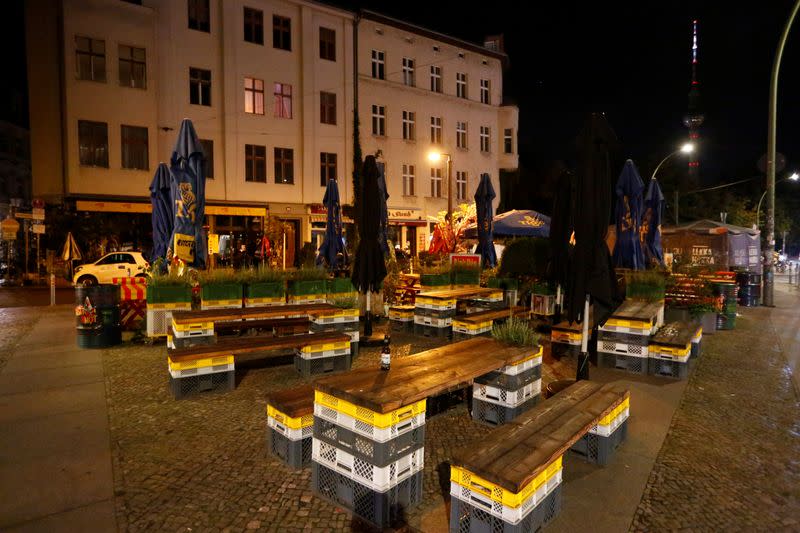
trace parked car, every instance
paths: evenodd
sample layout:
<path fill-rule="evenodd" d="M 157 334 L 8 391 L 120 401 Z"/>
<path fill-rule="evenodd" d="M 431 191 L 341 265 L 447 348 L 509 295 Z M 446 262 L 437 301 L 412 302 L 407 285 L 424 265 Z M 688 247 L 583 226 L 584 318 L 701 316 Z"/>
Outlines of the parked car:
<path fill-rule="evenodd" d="M 73 284 L 88 286 L 99 284 L 112 284 L 113 278 L 130 277 L 143 277 L 149 265 L 140 252 L 114 252 L 107 254 L 94 263 L 84 264 L 76 267 L 73 279 Z"/>

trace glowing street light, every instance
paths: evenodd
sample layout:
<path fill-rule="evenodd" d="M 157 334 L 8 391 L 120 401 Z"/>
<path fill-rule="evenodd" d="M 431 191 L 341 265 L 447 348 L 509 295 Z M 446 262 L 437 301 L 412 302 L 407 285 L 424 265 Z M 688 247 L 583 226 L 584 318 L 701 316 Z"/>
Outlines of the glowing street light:
<path fill-rule="evenodd" d="M 756 229 L 758 229 L 760 224 L 760 208 L 763 200 L 770 189 L 768 188 L 762 195 L 758 203 L 757 210 L 756 224 Z M 785 181 L 796 181 L 800 180 L 800 175 L 798 172 L 794 172 L 790 175 L 782 179 L 775 181 L 775 184 Z"/>
<path fill-rule="evenodd" d="M 688 154 L 693 152 L 695 148 L 694 144 L 690 143 L 685 143 L 677 150 L 669 154 L 658 164 L 653 173 L 651 179 L 656 179 L 656 174 L 663 164 L 672 157 L 678 154 Z M 678 225 L 679 221 L 679 192 L 676 183 L 675 196 L 675 224 Z"/>

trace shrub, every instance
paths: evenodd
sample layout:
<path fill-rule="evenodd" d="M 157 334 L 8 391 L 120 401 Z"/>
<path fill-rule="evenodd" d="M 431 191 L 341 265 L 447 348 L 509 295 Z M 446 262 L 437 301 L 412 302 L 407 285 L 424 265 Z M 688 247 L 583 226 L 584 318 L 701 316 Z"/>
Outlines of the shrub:
<path fill-rule="evenodd" d="M 546 273 L 547 263 L 549 255 L 549 241 L 546 239 L 525 237 L 513 239 L 506 245 L 501 258 L 499 269 L 499 276 L 529 276 L 544 277 Z"/>
<path fill-rule="evenodd" d="M 358 307 L 358 300 L 354 297 L 337 297 L 330 300 L 331 305 L 343 309 L 352 309 Z"/>
<path fill-rule="evenodd" d="M 162 273 L 155 271 L 151 271 L 148 275 L 147 285 L 151 287 L 184 286 L 188 287 L 193 285 L 192 284 L 190 277 L 186 275 L 181 275 L 166 273 Z"/>
<path fill-rule="evenodd" d="M 270 268 L 263 264 L 257 267 L 244 270 L 240 273 L 242 282 L 251 284 L 258 283 L 283 282 L 287 277 L 286 271 Z"/>
<path fill-rule="evenodd" d="M 326 270 L 312 266 L 305 266 L 292 272 L 289 279 L 297 281 L 315 281 L 328 279 L 328 274 Z"/>
<path fill-rule="evenodd" d="M 201 285 L 226 284 L 239 284 L 243 283 L 243 274 L 232 269 L 224 268 L 217 268 L 219 269 L 209 270 L 200 273 L 199 278 Z"/>
<path fill-rule="evenodd" d="M 537 344 L 539 339 L 539 334 L 534 331 L 529 325 L 527 321 L 516 317 L 510 317 L 504 322 L 494 324 L 492 328 L 492 337 L 497 340 L 504 343 L 519 346 L 533 346 Z"/>

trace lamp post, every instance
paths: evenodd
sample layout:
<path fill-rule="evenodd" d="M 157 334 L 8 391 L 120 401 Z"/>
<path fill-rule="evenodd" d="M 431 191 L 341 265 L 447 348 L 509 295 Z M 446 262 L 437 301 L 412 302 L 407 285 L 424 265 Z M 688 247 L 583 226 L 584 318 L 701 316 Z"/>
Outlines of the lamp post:
<path fill-rule="evenodd" d="M 450 153 L 442 153 L 433 151 L 428 154 L 429 161 L 436 163 L 441 161 L 442 157 L 446 157 L 447 191 L 447 219 L 448 223 L 452 224 L 452 175 L 452 161 Z"/>
<path fill-rule="evenodd" d="M 762 202 L 769 191 L 767 188 L 762 195 L 757 205 L 756 229 L 758 229 L 760 225 L 760 210 Z M 776 180 L 775 184 L 780 183 L 787 180 L 794 181 L 798 181 L 800 178 L 800 174 L 794 172 L 789 176 L 780 180 Z"/>
<path fill-rule="evenodd" d="M 691 143 L 686 143 L 677 150 L 669 154 L 658 164 L 653 173 L 651 179 L 656 179 L 656 174 L 663 164 L 672 157 L 680 153 L 687 154 L 693 152 L 695 146 Z M 678 225 L 679 221 L 679 191 L 676 183 L 675 194 L 675 224 Z"/>

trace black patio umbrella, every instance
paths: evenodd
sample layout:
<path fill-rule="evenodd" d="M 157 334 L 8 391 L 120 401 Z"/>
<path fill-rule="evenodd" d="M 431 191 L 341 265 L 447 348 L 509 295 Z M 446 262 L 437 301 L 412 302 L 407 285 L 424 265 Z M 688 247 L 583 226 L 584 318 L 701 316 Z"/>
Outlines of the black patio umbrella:
<path fill-rule="evenodd" d="M 492 268 L 496 265 L 497 259 L 493 241 L 493 207 L 492 203 L 496 196 L 495 192 L 488 174 L 484 173 L 481 177 L 478 187 L 474 195 L 476 205 L 478 245 L 474 253 L 482 255 L 482 264 L 488 268 Z"/>
<path fill-rule="evenodd" d="M 574 188 L 574 175 L 566 169 L 559 177 L 556 184 L 552 214 L 550 225 L 550 246 L 549 279 L 557 285 L 557 305 L 560 305 L 560 295 L 566 286 L 569 275 L 569 268 L 572 252 L 574 247 L 570 242 L 574 226 L 574 203 L 575 199 Z"/>
<path fill-rule="evenodd" d="M 366 294 L 366 310 L 364 336 L 368 337 L 372 335 L 371 306 L 371 298 L 370 293 L 378 291 L 387 273 L 383 254 L 378 238 L 381 213 L 381 201 L 378 185 L 378 170 L 375 157 L 371 155 L 364 160 L 362 175 L 362 190 L 358 222 L 359 242 L 355 257 L 351 281 L 358 291 Z"/>
<path fill-rule="evenodd" d="M 584 331 L 581 354 L 578 363 L 577 379 L 588 379 L 588 319 L 590 299 L 595 305 L 594 320 L 600 320 L 599 307 L 611 308 L 616 294 L 616 278 L 610 254 L 605 241 L 612 207 L 612 182 L 613 154 L 617 147 L 616 136 L 603 115 L 594 112 L 587 121 L 578 137 L 578 163 L 574 190 L 575 194 L 574 211 L 574 233 L 575 245 L 567 279 L 565 299 L 567 318 L 571 323 L 582 317 Z"/>
<path fill-rule="evenodd" d="M 168 166 L 164 163 L 159 163 L 149 188 L 151 197 L 152 217 L 153 247 L 150 259 L 151 264 L 160 258 L 165 258 L 170 239 L 172 235 L 174 218 L 171 196 L 171 188 L 172 176 Z"/>
<path fill-rule="evenodd" d="M 184 118 L 181 124 L 170 162 L 170 170 L 173 176 L 171 194 L 174 212 L 174 222 L 172 238 L 169 244 L 173 253 L 191 265 L 201 269 L 205 267 L 207 252 L 207 238 L 203 229 L 205 210 L 205 200 L 206 158 L 197 134 L 190 119 Z"/>
<path fill-rule="evenodd" d="M 336 180 L 328 180 L 326 190 L 323 200 L 323 204 L 326 208 L 327 214 L 327 222 L 325 235 L 322 243 L 319 249 L 319 254 L 317 260 L 319 264 L 325 264 L 329 270 L 335 270 L 344 266 L 337 263 L 337 258 L 342 257 L 345 263 L 347 255 L 342 236 L 342 225 L 340 199 L 337 182 Z"/>

